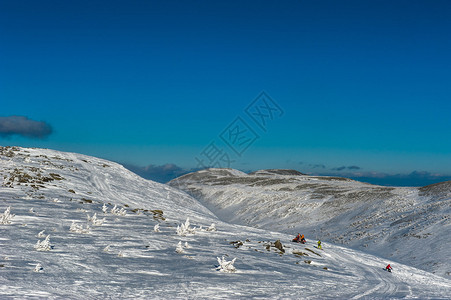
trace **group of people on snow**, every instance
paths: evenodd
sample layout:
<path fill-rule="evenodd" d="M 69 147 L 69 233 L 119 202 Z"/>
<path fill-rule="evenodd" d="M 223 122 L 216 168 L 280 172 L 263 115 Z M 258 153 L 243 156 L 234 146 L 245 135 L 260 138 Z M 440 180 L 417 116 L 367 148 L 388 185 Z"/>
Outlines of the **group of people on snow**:
<path fill-rule="evenodd" d="M 299 242 L 303 244 L 307 243 L 306 242 L 305 238 L 303 234 L 301 235 L 299 232 L 296 237 L 291 241 L 295 242 Z"/>
<path fill-rule="evenodd" d="M 303 233 L 302 236 L 299 232 L 296 237 L 291 241 L 294 242 L 305 244 L 306 242 L 304 235 Z M 389 272 L 393 271 L 392 270 L 392 268 L 389 263 L 384 269 L 385 270 Z M 318 247 L 317 248 L 322 250 L 322 245 L 320 240 L 318 240 L 317 245 L 318 243 Z"/>
<path fill-rule="evenodd" d="M 305 244 L 306 242 L 305 238 L 303 234 L 298 233 L 296 237 L 292 240 L 292 242 L 296 242 L 300 243 Z M 318 248 L 321 249 L 322 249 L 321 241 L 319 239 L 318 241 Z"/>

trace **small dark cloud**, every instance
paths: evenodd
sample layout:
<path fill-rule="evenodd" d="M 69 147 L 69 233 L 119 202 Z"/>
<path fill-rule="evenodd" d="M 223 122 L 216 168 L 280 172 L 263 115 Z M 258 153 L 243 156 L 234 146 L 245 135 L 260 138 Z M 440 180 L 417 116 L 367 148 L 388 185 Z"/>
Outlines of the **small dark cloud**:
<path fill-rule="evenodd" d="M 11 116 L 7 117 L 0 117 L 0 137 L 8 138 L 14 135 L 17 135 L 29 138 L 35 138 L 42 139 L 47 137 L 52 133 L 52 129 L 50 125 L 45 122 L 41 121 L 35 121 L 28 118 L 24 116 Z"/>
<path fill-rule="evenodd" d="M 346 167 L 344 166 L 341 167 L 333 168 L 330 170 L 337 171 L 342 171 L 346 169 Z"/>
<path fill-rule="evenodd" d="M 318 168 L 324 169 L 327 167 L 323 164 L 312 164 L 308 165 L 312 168 L 315 168 L 313 169 Z"/>
<path fill-rule="evenodd" d="M 152 180 L 157 182 L 164 183 L 171 181 L 171 180 L 188 173 L 197 171 L 200 169 L 186 169 L 178 166 L 174 164 L 168 164 L 170 163 L 162 165 L 153 165 L 153 164 L 146 166 L 139 166 L 131 164 L 122 164 L 125 168 L 146 179 Z"/>
<path fill-rule="evenodd" d="M 357 166 L 348 166 L 347 169 L 350 170 L 360 170 L 361 168 Z"/>
<path fill-rule="evenodd" d="M 351 166 L 343 166 L 335 168 L 333 168 L 330 170 L 336 171 L 351 170 L 360 170 L 361 168 L 357 166 L 353 166 L 355 165 Z"/>

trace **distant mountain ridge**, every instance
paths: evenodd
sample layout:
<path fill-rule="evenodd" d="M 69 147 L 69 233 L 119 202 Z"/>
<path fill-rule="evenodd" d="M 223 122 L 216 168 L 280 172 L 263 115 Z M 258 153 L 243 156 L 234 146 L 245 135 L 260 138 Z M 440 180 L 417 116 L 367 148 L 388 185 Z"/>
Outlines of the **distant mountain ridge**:
<path fill-rule="evenodd" d="M 418 188 L 412 187 L 389 187 L 373 185 L 339 177 L 317 176 L 309 176 L 293 170 L 262 170 L 248 174 L 228 169 L 208 169 L 185 175 L 173 180 L 169 184 L 185 191 L 198 199 L 214 213 L 225 221 L 293 234 L 301 232 L 314 239 L 318 238 L 398 259 L 404 263 L 435 272 L 443 276 L 449 276 L 451 271 L 451 262 L 443 257 L 451 257 L 451 181 Z M 418 246 L 438 254 L 436 259 L 421 257 L 414 248 Z"/>
<path fill-rule="evenodd" d="M 248 174 L 251 175 L 263 175 L 267 174 L 272 175 L 272 174 L 281 175 L 294 175 L 298 176 L 302 175 L 306 175 L 296 170 L 288 169 L 267 169 L 263 170 L 259 170 Z"/>

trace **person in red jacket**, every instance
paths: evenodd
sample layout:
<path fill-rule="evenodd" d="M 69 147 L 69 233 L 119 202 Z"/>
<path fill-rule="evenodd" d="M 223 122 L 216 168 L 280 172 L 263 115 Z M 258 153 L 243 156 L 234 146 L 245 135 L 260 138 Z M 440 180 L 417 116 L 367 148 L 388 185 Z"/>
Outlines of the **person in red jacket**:
<path fill-rule="evenodd" d="M 391 268 L 390 264 L 388 264 L 385 269 L 390 272 L 392 271 L 392 266 Z"/>
<path fill-rule="evenodd" d="M 296 237 L 291 241 L 295 242 L 300 242 L 301 236 L 299 232 Z"/>

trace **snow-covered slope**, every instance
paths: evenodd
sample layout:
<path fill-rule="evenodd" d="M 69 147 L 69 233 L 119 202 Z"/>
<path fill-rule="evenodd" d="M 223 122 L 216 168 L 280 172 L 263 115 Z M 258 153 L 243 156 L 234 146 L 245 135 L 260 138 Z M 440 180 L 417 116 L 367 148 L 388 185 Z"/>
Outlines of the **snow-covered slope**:
<path fill-rule="evenodd" d="M 359 249 L 385 257 L 393 258 L 408 264 L 449 278 L 451 269 L 451 181 L 421 188 L 400 188 L 376 186 L 355 181 L 346 178 L 309 176 L 287 170 L 261 170 L 248 175 L 244 174 L 233 176 L 234 171 L 221 169 L 209 169 L 186 175 L 172 181 L 171 185 L 186 191 L 197 198 L 224 221 L 287 233 L 294 235 L 298 232 L 304 233 L 308 239 L 321 239 Z"/>
<path fill-rule="evenodd" d="M 311 241 L 304 245 L 290 243 L 291 235 L 222 222 L 192 197 L 170 187 L 142 179 L 114 163 L 83 155 L 40 149 L 0 148 L 0 171 L 2 180 L 0 190 L 0 239 L 0 298 L 102 299 L 109 298 L 175 299 L 278 298 L 356 299 L 364 297 L 389 298 L 415 297 L 422 298 L 451 298 L 451 281 L 418 269 L 358 251 L 324 243 L 324 250 L 316 249 Z M 382 269 L 387 262 L 392 264 L 395 272 L 389 273 Z M 276 248 L 276 240 L 281 240 L 283 251 Z M 219 265 L 218 256 L 223 264 L 222 271 L 214 265 Z M 226 172 L 234 176 L 247 176 L 236 172 Z M 230 264 L 235 257 L 234 272 Z M 184 223 L 188 216 L 191 224 Z"/>

